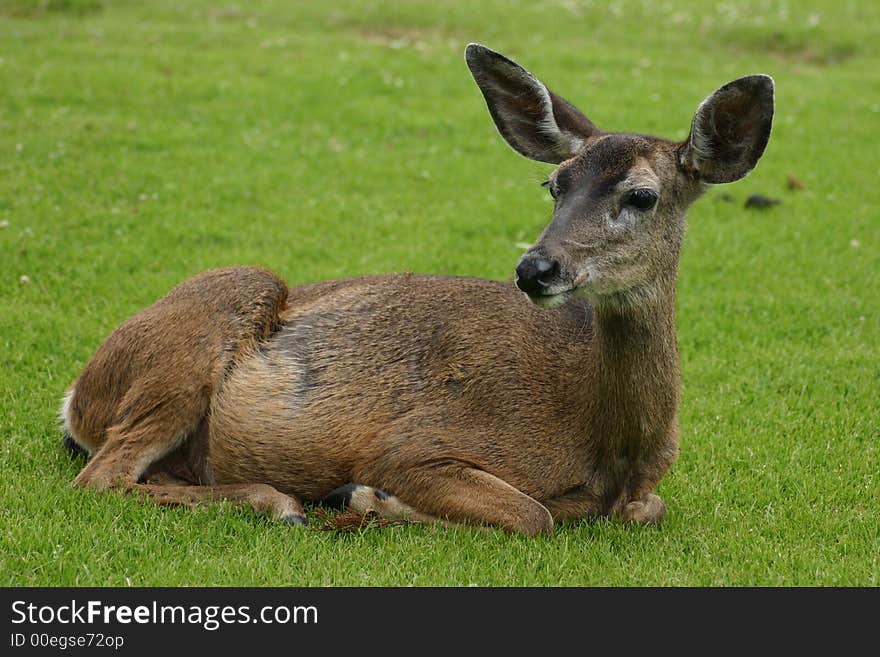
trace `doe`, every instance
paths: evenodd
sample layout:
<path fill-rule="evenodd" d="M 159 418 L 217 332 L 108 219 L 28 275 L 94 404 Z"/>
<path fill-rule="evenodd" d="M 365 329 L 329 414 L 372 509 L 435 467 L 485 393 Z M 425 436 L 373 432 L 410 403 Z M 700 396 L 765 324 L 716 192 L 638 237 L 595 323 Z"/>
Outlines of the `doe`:
<path fill-rule="evenodd" d="M 677 457 L 680 380 L 674 313 L 676 281 L 687 207 L 711 184 L 733 182 L 753 170 L 769 139 L 774 105 L 772 79 L 764 74 L 743 77 L 721 87 L 698 105 L 688 138 L 681 143 L 643 135 L 603 131 L 518 64 L 482 45 L 470 44 L 464 56 L 499 131 L 511 147 L 528 158 L 557 165 L 546 183 L 555 201 L 552 220 L 516 266 L 515 284 L 472 278 L 404 274 L 338 280 L 291 288 L 266 269 L 240 267 L 209 271 L 184 282 L 154 304 L 122 324 L 103 343 L 68 390 L 61 410 L 66 443 L 92 456 L 74 483 L 97 490 L 115 487 L 141 493 L 157 503 L 189 505 L 224 500 L 248 504 L 291 524 L 306 524 L 302 501 L 327 501 L 392 518 L 491 525 L 531 535 L 550 531 L 556 521 L 608 515 L 639 523 L 660 523 L 666 508 L 654 488 Z"/>

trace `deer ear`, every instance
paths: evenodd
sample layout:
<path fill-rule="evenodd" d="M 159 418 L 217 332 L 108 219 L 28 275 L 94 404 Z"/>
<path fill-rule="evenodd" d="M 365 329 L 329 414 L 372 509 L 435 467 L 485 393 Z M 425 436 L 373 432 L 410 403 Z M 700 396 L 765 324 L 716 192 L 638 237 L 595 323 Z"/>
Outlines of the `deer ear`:
<path fill-rule="evenodd" d="M 764 152 L 770 135 L 774 110 L 774 84 L 772 78 L 766 75 L 753 75 L 738 79 L 723 86 L 703 101 L 697 109 L 692 124 L 690 135 L 680 151 L 680 164 L 687 170 L 693 171 L 699 178 L 708 183 L 726 183 L 741 179 L 753 169 Z"/>
<path fill-rule="evenodd" d="M 500 133 L 513 149 L 530 159 L 557 164 L 573 156 L 579 152 L 588 139 L 601 133 L 583 114 L 567 101 L 551 92 L 529 72 L 511 60 L 479 44 L 469 44 L 465 52 L 466 62 L 486 101 L 490 113 Z"/>

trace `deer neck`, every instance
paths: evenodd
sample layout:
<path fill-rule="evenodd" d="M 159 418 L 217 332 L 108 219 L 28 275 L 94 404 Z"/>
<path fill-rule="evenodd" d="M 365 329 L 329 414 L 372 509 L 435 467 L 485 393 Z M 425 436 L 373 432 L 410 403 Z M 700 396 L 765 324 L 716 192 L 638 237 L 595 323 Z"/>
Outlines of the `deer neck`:
<path fill-rule="evenodd" d="M 600 423 L 599 433 L 615 441 L 647 440 L 664 436 L 676 420 L 679 394 L 679 364 L 675 328 L 675 279 L 662 283 L 649 292 L 640 292 L 637 298 L 615 299 L 597 304 L 595 308 L 594 330 L 591 339 L 595 368 L 593 373 L 596 395 L 590 405 L 592 423 Z"/>

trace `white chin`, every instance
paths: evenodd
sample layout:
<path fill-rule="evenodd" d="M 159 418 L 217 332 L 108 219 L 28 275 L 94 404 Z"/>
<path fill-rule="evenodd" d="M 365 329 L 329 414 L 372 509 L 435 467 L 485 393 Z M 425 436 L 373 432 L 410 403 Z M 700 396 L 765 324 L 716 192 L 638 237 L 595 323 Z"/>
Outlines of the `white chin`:
<path fill-rule="evenodd" d="M 563 304 L 573 296 L 573 291 L 568 291 L 553 295 L 539 296 L 535 297 L 529 296 L 529 299 L 536 305 L 543 308 L 554 308 Z"/>

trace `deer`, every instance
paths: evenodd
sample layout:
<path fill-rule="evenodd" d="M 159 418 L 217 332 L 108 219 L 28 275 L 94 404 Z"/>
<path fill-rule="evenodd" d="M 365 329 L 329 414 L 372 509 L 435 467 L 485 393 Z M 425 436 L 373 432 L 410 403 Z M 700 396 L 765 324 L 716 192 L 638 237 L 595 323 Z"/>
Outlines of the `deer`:
<path fill-rule="evenodd" d="M 530 536 L 552 533 L 554 524 L 602 518 L 647 525 L 661 524 L 667 509 L 655 488 L 679 455 L 680 370 L 675 317 L 676 286 L 687 208 L 712 185 L 737 181 L 754 169 L 769 140 L 774 109 L 774 82 L 768 75 L 747 75 L 721 86 L 698 105 L 685 141 L 603 130 L 519 64 L 481 44 L 469 44 L 464 57 L 500 135 L 519 155 L 556 166 L 544 183 L 553 199 L 552 219 L 517 262 L 512 282 L 414 273 L 377 275 L 292 286 L 260 267 L 227 267 L 198 274 L 119 326 L 103 342 L 65 393 L 60 414 L 65 445 L 89 457 L 72 485 L 97 491 L 122 490 L 154 503 L 193 506 L 223 501 L 248 506 L 290 525 L 306 525 L 305 502 L 333 505 L 394 520 L 494 527 Z"/>

